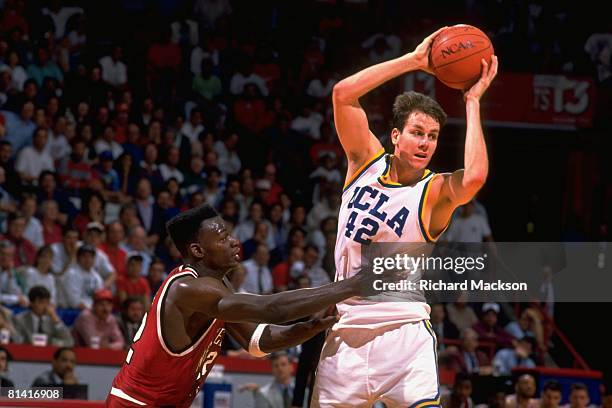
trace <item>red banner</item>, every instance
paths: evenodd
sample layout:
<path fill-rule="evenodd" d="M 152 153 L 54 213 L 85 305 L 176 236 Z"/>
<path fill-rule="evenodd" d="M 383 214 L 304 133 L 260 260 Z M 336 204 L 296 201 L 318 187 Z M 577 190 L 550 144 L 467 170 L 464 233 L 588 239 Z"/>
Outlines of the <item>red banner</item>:
<path fill-rule="evenodd" d="M 595 89 L 593 80 L 589 78 L 568 77 L 563 75 L 544 75 L 536 74 L 500 73 L 491 85 L 481 103 L 483 122 L 488 125 L 533 128 L 568 129 L 592 127 L 595 101 Z M 404 81 L 404 90 L 413 90 L 424 93 L 436 99 L 446 111 L 451 123 L 465 121 L 465 108 L 460 91 L 449 88 L 429 75 L 420 72 L 409 74 Z"/>

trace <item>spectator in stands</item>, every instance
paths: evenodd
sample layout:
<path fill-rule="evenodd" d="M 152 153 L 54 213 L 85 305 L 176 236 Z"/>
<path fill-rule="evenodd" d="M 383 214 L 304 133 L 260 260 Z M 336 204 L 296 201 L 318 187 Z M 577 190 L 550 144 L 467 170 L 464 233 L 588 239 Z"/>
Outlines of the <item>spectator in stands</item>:
<path fill-rule="evenodd" d="M 218 76 L 213 74 L 213 64 L 210 58 L 203 58 L 201 64 L 201 73 L 193 77 L 192 88 L 196 95 L 203 99 L 204 101 L 211 102 L 215 100 L 222 92 L 222 83 Z"/>
<path fill-rule="evenodd" d="M 95 172 L 90 164 L 86 160 L 85 152 L 86 154 L 87 142 L 78 136 L 71 141 L 72 150 L 70 156 L 64 158 L 59 167 L 60 178 L 62 182 L 62 186 L 66 189 L 67 193 L 73 196 L 78 196 L 81 191 L 87 189 L 92 179 L 96 178 Z"/>
<path fill-rule="evenodd" d="M 79 247 L 76 254 L 76 264 L 69 266 L 63 274 L 59 276 L 57 281 L 58 297 L 58 306 L 63 307 L 85 309 L 89 309 L 92 305 L 93 301 L 92 297 L 97 290 L 103 288 L 103 280 L 95 270 L 94 267 L 96 250 L 90 245 L 86 244 Z"/>
<path fill-rule="evenodd" d="M 238 224 L 234 230 L 233 235 L 241 242 L 245 242 L 254 236 L 255 228 L 256 223 L 264 223 L 268 225 L 268 236 L 265 243 L 271 247 L 273 243 L 273 237 L 270 231 L 270 226 L 268 221 L 263 218 L 263 207 L 261 203 L 255 201 L 250 205 L 249 216 L 246 220 Z"/>
<path fill-rule="evenodd" d="M 292 275 L 298 276 L 302 275 L 304 268 L 304 264 L 303 260 L 304 256 L 304 251 L 301 247 L 292 247 L 286 261 L 281 262 L 274 266 L 272 273 L 274 292 L 280 292 L 288 290 L 291 280 Z"/>
<path fill-rule="evenodd" d="M 104 241 L 104 231 L 105 229 L 103 224 L 96 221 L 94 221 L 87 224 L 83 243 L 91 246 L 96 249 L 94 268 L 96 271 L 104 281 L 104 285 L 106 288 L 110 288 L 116 280 L 116 272 L 108 257 L 101 247 Z"/>
<path fill-rule="evenodd" d="M 253 383 L 248 383 L 240 386 L 239 391 L 251 391 L 253 394 L 255 408 L 283 408 L 290 407 L 293 399 L 294 382 L 292 373 L 293 368 L 287 352 L 277 352 L 270 356 L 274 381 L 263 386 Z"/>
<path fill-rule="evenodd" d="M 160 173 L 164 181 L 167 182 L 171 179 L 175 179 L 179 184 L 184 182 L 184 176 L 182 172 L 178 167 L 180 162 L 180 151 L 178 147 L 174 146 L 169 146 L 166 159 L 159 167 Z"/>
<path fill-rule="evenodd" d="M 438 350 L 443 350 L 447 347 L 444 343 L 445 339 L 459 339 L 459 332 L 457 328 L 446 316 L 444 305 L 445 304 L 439 303 L 431 305 L 430 322 L 437 338 Z"/>
<path fill-rule="evenodd" d="M 259 243 L 252 258 L 241 263 L 246 271 L 245 283 L 241 286 L 247 293 L 262 294 L 271 294 L 273 289 L 272 278 L 268 265 L 269 259 L 269 251 L 266 245 Z"/>
<path fill-rule="evenodd" d="M 152 259 L 149 269 L 149 272 L 147 276 L 147 280 L 151 291 L 151 295 L 153 298 L 163 283 L 166 277 L 165 266 L 164 262 L 159 258 L 156 257 Z"/>
<path fill-rule="evenodd" d="M 268 95 L 269 91 L 265 80 L 255 73 L 253 71 L 253 67 L 252 62 L 245 58 L 239 64 L 238 71 L 230 78 L 230 91 L 232 95 L 239 95 L 246 91 L 248 85 L 253 85 L 261 95 L 266 96 Z"/>
<path fill-rule="evenodd" d="M 487 354 L 478 348 L 478 335 L 472 328 L 466 328 L 461 331 L 461 343 L 460 348 L 456 351 L 450 350 L 450 366 L 449 368 L 457 372 L 462 372 L 472 374 L 488 375 L 492 374 L 492 368 L 490 360 Z"/>
<path fill-rule="evenodd" d="M 63 73 L 59 67 L 49 56 L 48 50 L 43 47 L 39 47 L 36 51 L 36 62 L 29 65 L 26 70 L 29 78 L 34 79 L 39 87 L 43 85 L 43 80 L 46 78 L 52 78 L 59 82 L 63 82 Z"/>
<path fill-rule="evenodd" d="M 121 248 L 129 254 L 137 254 L 142 256 L 143 260 L 141 272 L 141 276 L 146 276 L 151 262 L 151 255 L 147 247 L 147 238 L 145 229 L 138 225 L 131 228 L 126 242 Z"/>
<path fill-rule="evenodd" d="M 515 342 L 514 348 L 503 348 L 497 352 L 493 360 L 493 368 L 496 375 L 510 375 L 514 367 L 523 367 L 532 368 L 536 366 L 535 362 L 530 357 L 535 348 L 535 338 L 530 334 L 526 334 L 524 337 Z"/>
<path fill-rule="evenodd" d="M 150 181 L 145 178 L 138 180 L 135 203 L 139 219 L 147 234 L 147 242 L 149 246 L 154 247 L 157 243 L 162 232 L 163 226 L 163 218 L 162 211 L 156 203 L 152 193 L 152 189 Z"/>
<path fill-rule="evenodd" d="M 53 171 L 55 168 L 53 159 L 45 149 L 47 143 L 48 137 L 47 129 L 39 127 L 34 130 L 32 145 L 24 147 L 19 153 L 15 168 L 19 173 L 21 179 L 24 184 L 31 185 L 37 181 L 42 171 L 46 170 Z"/>
<path fill-rule="evenodd" d="M 19 213 L 12 213 L 14 214 L 9 214 L 7 222 L 8 226 L 6 235 L 2 236 L 0 234 L 0 239 L 10 242 L 14 248 L 14 259 L 13 257 L 14 267 L 19 267 L 25 265 L 31 265 L 34 261 L 36 250 L 35 246 L 28 240 L 24 236 L 26 221 L 25 217 Z"/>
<path fill-rule="evenodd" d="M 9 362 L 13 360 L 12 356 L 8 350 L 1 346 L 0 347 L 0 387 L 5 388 L 14 388 L 14 382 L 10 379 L 8 377 L 9 366 Z"/>
<path fill-rule="evenodd" d="M 76 355 L 72 348 L 66 347 L 60 347 L 53 354 L 52 366 L 51 370 L 45 372 L 35 378 L 32 384 L 32 387 L 48 387 L 78 384 L 78 380 L 74 372 L 77 361 L 76 360 Z"/>
<path fill-rule="evenodd" d="M 116 318 L 112 313 L 113 305 L 113 296 L 111 291 L 107 289 L 98 289 L 93 296 L 93 306 L 92 310 L 87 309 L 83 310 L 74 323 L 73 333 L 76 345 L 94 348 L 108 348 L 118 350 L 124 347 L 125 342 L 118 325 Z"/>
<path fill-rule="evenodd" d="M 201 133 L 205 130 L 203 123 L 203 113 L 199 108 L 195 107 L 190 111 L 189 121 L 185 122 L 181 128 L 180 133 L 188 138 L 191 144 L 193 144 L 197 142 Z"/>
<path fill-rule="evenodd" d="M 7 307 L 0 305 L 0 335 L 3 342 L 10 341 L 15 337 L 17 333 L 12 321 L 13 319 L 12 310 Z M 28 306 L 25 303 L 24 306 Z"/>
<path fill-rule="evenodd" d="M 58 189 L 57 185 L 56 174 L 50 171 L 43 171 L 40 175 L 38 183 L 38 187 L 37 196 L 39 204 L 47 200 L 52 200 L 57 203 L 60 213 L 58 217 L 58 220 L 61 225 L 65 225 L 68 219 L 76 216 L 77 210 L 73 203 L 70 201 L 69 197 L 62 189 Z"/>
<path fill-rule="evenodd" d="M 330 97 L 332 92 L 333 87 L 337 81 L 337 80 L 333 78 L 329 70 L 323 67 L 319 72 L 308 84 L 306 90 L 306 94 L 314 98 L 323 99 Z"/>
<path fill-rule="evenodd" d="M 313 108 L 312 104 L 308 102 L 304 102 L 300 113 L 291 121 L 291 129 L 315 141 L 321 139 L 321 126 L 324 120 L 323 116 Z"/>
<path fill-rule="evenodd" d="M 534 398 L 536 391 L 536 385 L 534 377 L 529 374 L 522 374 L 519 378 L 515 385 L 515 394 L 508 395 L 506 398 L 506 408 L 539 408 L 540 405 L 538 400 Z"/>
<path fill-rule="evenodd" d="M 29 194 L 23 196 L 20 209 L 25 219 L 26 223 L 24 233 L 24 237 L 34 245 L 36 249 L 37 249 L 44 245 L 43 231 L 41 223 L 38 218 L 34 217 L 37 211 L 37 203 L 34 196 Z"/>
<path fill-rule="evenodd" d="M 318 287 L 330 283 L 330 279 L 326 271 L 320 266 L 319 259 L 319 251 L 317 247 L 313 245 L 307 245 L 304 249 L 304 268 L 301 273 L 293 270 L 290 270 L 292 277 L 295 281 L 301 276 L 307 276 L 310 282 L 310 287 Z"/>
<path fill-rule="evenodd" d="M 56 287 L 54 273 L 52 269 L 53 259 L 53 251 L 50 246 L 46 245 L 41 247 L 37 252 L 35 261 L 33 265 L 26 268 L 23 273 L 24 283 L 24 291 L 29 292 L 33 287 L 41 286 L 45 288 L 49 291 L 51 304 L 57 304 Z"/>
<path fill-rule="evenodd" d="M 124 276 L 125 274 L 125 268 L 127 257 L 127 253 L 120 246 L 124 238 L 124 230 L 122 224 L 118 221 L 114 221 L 106 226 L 106 241 L 102 243 L 98 246 L 106 255 L 112 266 L 116 272 L 117 277 Z"/>
<path fill-rule="evenodd" d="M 247 260 L 251 258 L 255 252 L 258 245 L 267 245 L 267 238 L 269 234 L 269 227 L 267 223 L 260 221 L 255 224 L 254 232 L 252 237 L 244 242 L 242 246 L 242 259 Z"/>
<path fill-rule="evenodd" d="M 158 166 L 156 163 L 158 158 L 158 148 L 156 144 L 152 142 L 148 142 L 144 148 L 143 160 L 140 163 L 140 167 L 138 171 L 138 179 L 147 178 L 151 183 L 153 190 L 157 191 L 163 185 L 163 179 Z"/>
<path fill-rule="evenodd" d="M 145 313 L 145 307 L 139 297 L 127 297 L 122 303 L 120 315 L 118 319 L 118 324 L 124 339 L 125 339 L 125 348 L 128 349 L 132 343 L 135 335 L 142 323 L 143 317 Z"/>
<path fill-rule="evenodd" d="M 562 391 L 561 386 L 557 380 L 548 380 L 544 385 L 541 391 L 540 408 L 558 408 L 562 399 Z"/>
<path fill-rule="evenodd" d="M 82 200 L 81 210 L 77 215 L 73 221 L 74 226 L 79 232 L 80 237 L 84 237 L 86 235 L 87 227 L 90 223 L 95 222 L 102 224 L 104 224 L 105 218 L 105 201 L 101 193 L 94 191 L 90 191 Z"/>
<path fill-rule="evenodd" d="M 8 111 L 1 111 L 2 115 L 6 118 L 6 122 L 5 126 L 6 132 L 6 136 L 5 140 L 11 144 L 13 154 L 17 154 L 24 146 L 28 146 L 32 144 L 33 134 L 36 128 L 36 124 L 32 121 L 35 107 L 33 102 L 24 100 L 17 110 L 18 114 Z"/>
<path fill-rule="evenodd" d="M 588 389 L 586 385 L 582 383 L 574 383 L 571 387 L 569 398 L 569 408 L 587 408 L 590 403 L 590 397 Z"/>
<path fill-rule="evenodd" d="M 528 308 L 523 310 L 518 321 L 512 321 L 506 325 L 505 330 L 515 338 L 520 339 L 526 335 L 530 335 L 535 337 L 539 351 L 545 349 L 545 344 L 542 324 L 539 313 L 533 308 Z"/>
<path fill-rule="evenodd" d="M 142 304 L 147 306 L 150 304 L 151 292 L 147 279 L 141 275 L 143 257 L 137 253 L 128 255 L 126 269 L 126 275 L 117 280 L 117 298 L 119 303 L 123 303 L 128 297 L 135 297 L 141 300 Z"/>
<path fill-rule="evenodd" d="M 487 241 L 492 241 L 492 236 L 490 227 L 486 218 L 475 211 L 475 206 L 474 199 L 460 208 L 460 216 L 453 220 L 450 226 L 444 235 L 444 239 L 450 242 L 460 242 L 475 243 Z"/>
<path fill-rule="evenodd" d="M 239 138 L 238 134 L 234 132 L 228 132 L 222 139 L 215 142 L 214 149 L 218 157 L 218 167 L 225 176 L 238 174 L 242 168 L 242 163 L 236 149 L 238 144 Z"/>
<path fill-rule="evenodd" d="M 441 399 L 440 405 L 446 408 L 470 408 L 474 406 L 471 396 L 473 391 L 471 376 L 468 374 L 462 373 L 458 373 L 455 377 L 453 388 L 450 394 L 444 395 Z"/>
<path fill-rule="evenodd" d="M 100 155 L 104 152 L 111 152 L 111 159 L 116 160 L 123 152 L 122 146 L 116 142 L 115 128 L 109 124 L 104 127 L 101 135 L 97 139 L 94 144 L 94 148 L 96 153 Z"/>
<path fill-rule="evenodd" d="M 482 313 L 481 320 L 473 326 L 474 330 L 478 333 L 480 340 L 491 341 L 502 347 L 508 347 L 512 345 L 514 338 L 503 329 L 498 323 L 498 316 L 500 312 L 500 306 L 496 303 L 484 303 L 482 307 Z"/>
<path fill-rule="evenodd" d="M 115 88 L 123 88 L 127 83 L 128 78 L 127 73 L 127 66 L 122 62 L 123 50 L 121 46 L 114 46 L 110 55 L 105 56 L 100 59 L 99 63 L 102 69 L 102 78 L 106 83 Z"/>
<path fill-rule="evenodd" d="M 35 344 L 35 336 L 43 335 L 46 344 L 49 345 L 63 347 L 69 347 L 73 345 L 73 339 L 69 330 L 58 315 L 54 306 L 51 302 L 51 295 L 48 289 L 43 286 L 34 286 L 29 290 L 28 295 L 30 303 L 29 309 L 14 316 L 14 322 L 17 334 L 14 340 L 16 343 Z"/>
<path fill-rule="evenodd" d="M 75 264 L 76 262 L 77 251 L 80 243 L 78 238 L 79 236 L 78 231 L 70 225 L 64 227 L 62 235 L 62 241 L 51 245 L 51 248 L 53 252 L 52 265 L 52 271 L 56 274 L 62 275 L 70 266 Z"/>
<path fill-rule="evenodd" d="M 41 217 L 40 219 L 42 231 L 44 245 L 50 245 L 62 241 L 62 228 L 59 222 L 60 216 L 58 205 L 56 201 L 52 200 L 45 200 L 40 204 L 41 213 Z"/>

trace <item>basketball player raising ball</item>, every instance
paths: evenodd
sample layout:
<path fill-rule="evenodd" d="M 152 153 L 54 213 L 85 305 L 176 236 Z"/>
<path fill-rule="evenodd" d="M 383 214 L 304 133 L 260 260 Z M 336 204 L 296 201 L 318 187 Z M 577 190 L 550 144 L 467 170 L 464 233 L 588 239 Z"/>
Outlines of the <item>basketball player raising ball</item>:
<path fill-rule="evenodd" d="M 106 407 L 189 407 L 221 352 L 221 346 L 226 330 L 252 355 L 258 357 L 299 344 L 331 326 L 336 320 L 336 316 L 321 316 L 308 321 L 285 326 L 275 325 L 312 315 L 349 297 L 373 294 L 372 282 L 377 276 L 367 270 L 341 282 L 331 283 L 318 288 L 289 291 L 266 296 L 234 293 L 224 276 L 239 265 L 240 243 L 228 233 L 223 221 L 212 207 L 204 205 L 181 213 L 169 221 L 166 226 L 170 236 L 186 262 L 169 273 L 156 295 L 136 334 L 123 366 L 114 380 L 106 403 Z M 398 281 L 399 275 L 389 274 L 383 280 L 390 282 Z"/>
<path fill-rule="evenodd" d="M 437 145 L 447 115 L 435 100 L 414 91 L 398 95 L 394 103 L 391 136 L 394 152 L 386 155 L 380 141 L 369 129 L 366 115 L 359 103 L 360 97 L 391 79 L 412 71 L 420 70 L 433 73 L 429 57 L 433 39 L 444 29 L 440 29 L 428 37 L 412 52 L 398 58 L 369 67 L 339 82 L 333 89 L 333 103 L 336 129 L 348 160 L 348 168 L 340 212 L 335 254 L 337 280 L 349 279 L 359 269 L 361 248 L 374 242 L 433 242 L 444 231 L 457 207 L 470 201 L 484 184 L 488 174 L 488 160 L 480 116 L 480 100 L 496 75 L 498 63 L 494 55 L 489 65 L 483 58 L 481 75 L 477 82 L 463 93 L 467 116 L 467 126 L 463 168 L 452 173 L 435 174 L 427 169 Z M 370 407 L 375 401 L 383 401 L 387 407 L 439 407 L 435 336 L 429 323 L 429 306 L 423 301 L 401 302 L 377 302 L 361 298 L 352 298 L 338 304 L 339 320 L 328 334 L 320 357 L 312 403 L 313 407 Z"/>

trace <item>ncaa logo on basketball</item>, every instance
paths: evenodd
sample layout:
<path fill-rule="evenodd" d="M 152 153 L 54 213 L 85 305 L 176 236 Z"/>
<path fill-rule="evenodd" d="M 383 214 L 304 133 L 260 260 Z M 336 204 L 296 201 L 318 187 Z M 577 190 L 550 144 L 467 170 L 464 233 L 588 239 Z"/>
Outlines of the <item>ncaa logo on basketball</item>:
<path fill-rule="evenodd" d="M 468 40 L 464 42 L 460 42 L 453 44 L 452 44 L 446 48 L 441 50 L 441 54 L 443 58 L 446 58 L 447 56 L 451 56 L 456 53 L 462 51 L 460 50 L 465 50 L 470 49 L 475 47 L 472 41 Z"/>

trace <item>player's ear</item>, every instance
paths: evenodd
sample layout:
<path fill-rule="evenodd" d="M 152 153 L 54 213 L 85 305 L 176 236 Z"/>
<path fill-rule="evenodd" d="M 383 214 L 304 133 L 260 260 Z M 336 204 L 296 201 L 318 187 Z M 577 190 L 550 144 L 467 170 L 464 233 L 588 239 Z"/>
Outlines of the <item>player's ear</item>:
<path fill-rule="evenodd" d="M 391 141 L 394 146 L 398 143 L 398 140 L 401 133 L 397 128 L 393 128 L 391 132 Z"/>
<path fill-rule="evenodd" d="M 203 249 L 199 244 L 194 242 L 195 243 L 190 243 L 188 249 L 192 256 L 197 259 L 200 259 L 204 257 L 205 253 Z"/>

